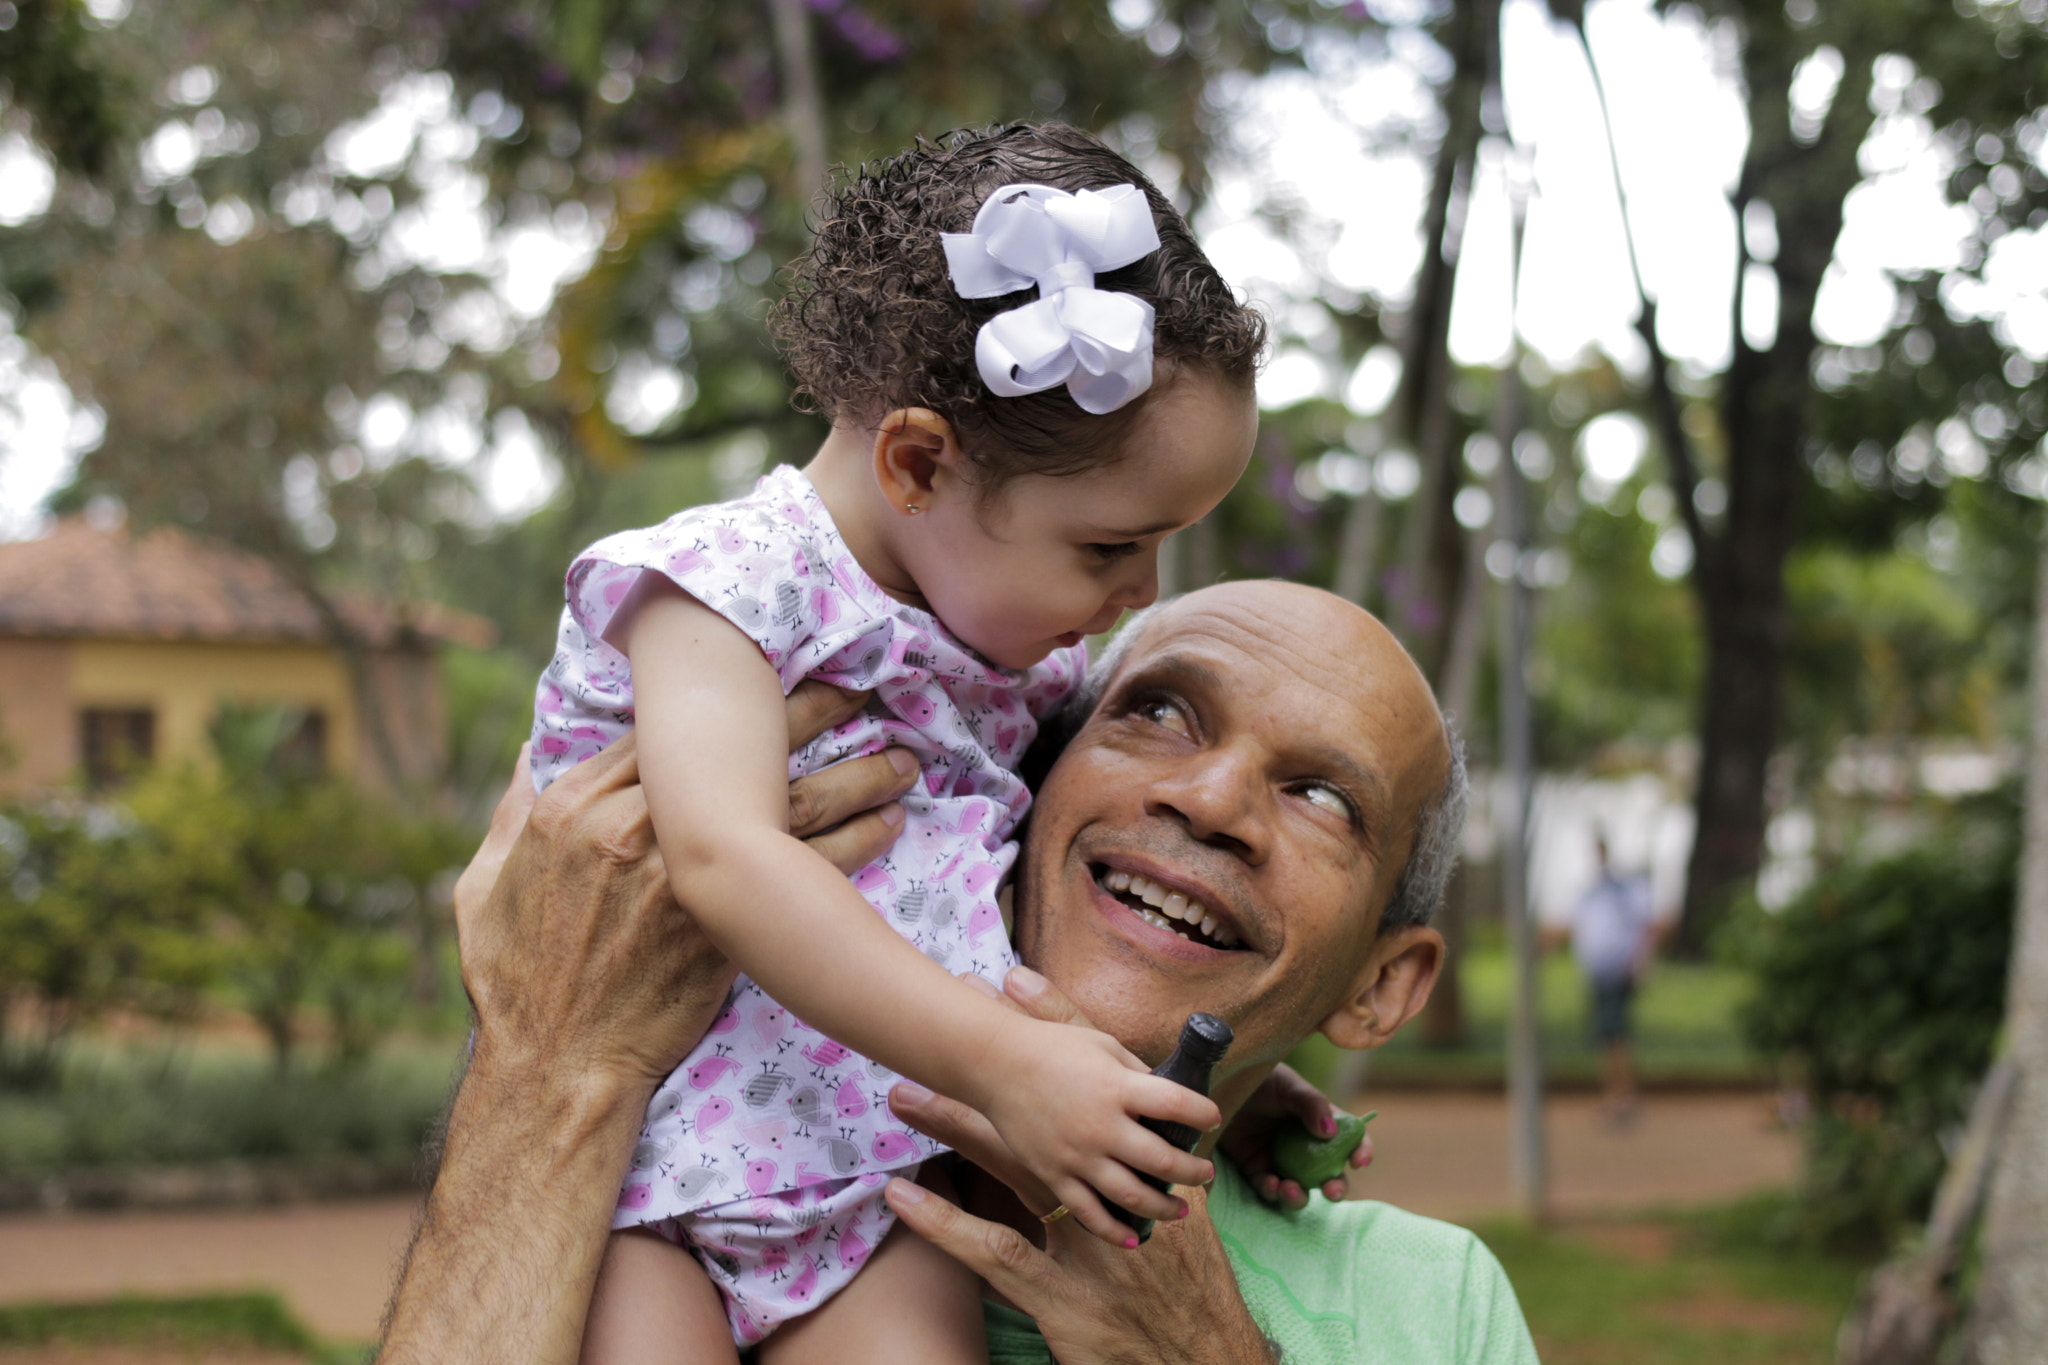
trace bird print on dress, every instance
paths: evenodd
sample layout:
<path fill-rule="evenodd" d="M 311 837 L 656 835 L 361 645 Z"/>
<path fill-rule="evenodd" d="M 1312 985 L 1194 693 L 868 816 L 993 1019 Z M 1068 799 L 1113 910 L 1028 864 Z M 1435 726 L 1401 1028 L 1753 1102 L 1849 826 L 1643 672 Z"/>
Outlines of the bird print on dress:
<path fill-rule="evenodd" d="M 788 762 L 791 778 L 896 745 L 918 758 L 922 779 L 904 799 L 906 822 L 894 848 L 851 878 L 882 919 L 948 972 L 971 970 L 998 984 L 1014 961 L 994 892 L 1017 855 L 1012 835 L 1030 797 L 1015 769 L 1043 717 L 1058 709 L 1081 681 L 1082 651 L 1059 650 L 1031 670 L 1005 670 L 979 657 L 929 614 L 893 601 L 856 564 L 807 478 L 780 467 L 738 501 L 687 510 L 654 527 L 618 533 L 587 549 L 571 566 L 556 653 L 536 691 L 532 770 L 539 788 L 632 728 L 636 702 L 629 664 L 606 635 L 643 573 L 659 573 L 723 616 L 755 641 L 787 690 L 807 677 L 875 693 L 862 712 L 802 747 Z M 737 1331 L 743 1318 L 762 1328 L 810 1297 L 830 1295 L 894 1221 L 878 1195 L 888 1176 L 944 1149 L 894 1119 L 885 1097 L 897 1074 L 813 1029 L 742 975 L 700 1042 L 655 1095 L 621 1196 L 615 1227 L 695 1220 L 721 1231 L 696 1249 L 736 1259 L 727 1293 Z M 756 1282 L 762 1260 L 741 1243 L 781 1247 L 784 1276 L 772 1311 L 744 1288 Z M 798 1236 L 829 1238 L 838 1253 L 793 1251 Z"/>

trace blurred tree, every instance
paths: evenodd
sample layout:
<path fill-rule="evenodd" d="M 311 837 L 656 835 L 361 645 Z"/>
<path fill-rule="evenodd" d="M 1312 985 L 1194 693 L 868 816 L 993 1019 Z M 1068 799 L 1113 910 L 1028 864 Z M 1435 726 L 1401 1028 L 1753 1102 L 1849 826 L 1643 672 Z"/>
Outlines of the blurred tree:
<path fill-rule="evenodd" d="M 2003 1023 L 2005 1057 L 2013 1072 L 2013 1092 L 1992 1159 L 1973 1304 L 1967 1323 L 1961 1358 L 1971 1365 L 2022 1365 L 2048 1338 L 2048 1181 L 2040 1156 L 2048 1146 L 2048 542 L 2044 542 L 2038 577 L 2030 701 L 2031 718 L 2018 895 L 2009 955 Z"/>
<path fill-rule="evenodd" d="M 218 947 L 198 929 L 206 922 L 203 908 L 162 881 L 159 864 L 144 856 L 148 841 L 134 820 L 118 809 L 61 803 L 12 804 L 0 816 L 0 1076 L 11 1086 L 34 1088 L 56 1084 L 65 1045 L 78 1027 L 120 1004 L 173 1022 L 192 1017 L 204 985 L 218 977 Z"/>
<path fill-rule="evenodd" d="M 1889 445 L 1903 466 L 1917 438 L 1924 473 L 1930 439 L 1897 419 L 1932 403 L 1957 452 L 1967 442 L 1979 463 L 2015 464 L 2048 426 L 2040 397 L 2013 406 L 2017 385 L 1964 366 L 2008 353 L 1988 324 L 1944 305 L 1955 277 L 1906 280 L 1891 333 L 1877 349 L 1827 346 L 1814 330 L 1814 308 L 1841 231 L 1845 200 L 1866 175 L 1859 157 L 1877 120 L 1908 106 L 1929 118 L 1956 163 L 1949 192 L 1976 210 L 1979 228 L 1958 276 L 1979 271 L 1998 236 L 2048 218 L 2048 180 L 2027 149 L 2041 144 L 2048 33 L 2019 6 L 1937 8 L 1901 0 L 1850 5 L 1816 0 L 1707 0 L 1696 6 L 1732 40 L 1749 112 L 1750 139 L 1730 203 L 1741 229 L 1732 311 L 1734 356 L 1719 379 L 1709 440 L 1695 439 L 1657 331 L 1655 301 L 1636 277 L 1643 306 L 1637 327 L 1650 353 L 1651 403 L 1678 512 L 1689 536 L 1707 643 L 1695 836 L 1680 929 L 1681 944 L 1699 951 L 1730 893 L 1755 875 L 1764 846 L 1766 766 L 1782 734 L 1789 625 L 1785 567 L 1802 534 L 1826 533 L 1838 509 L 1814 493 L 1848 457 L 1829 440 L 1853 439 L 1882 482 Z M 1746 298 L 1762 276 L 1776 285 L 1777 315 L 1770 336 L 1759 335 Z M 1553 3 L 1552 10 L 1585 36 L 1583 4 Z"/>
<path fill-rule="evenodd" d="M 405 87 L 390 57 L 361 43 L 344 6 L 311 4 L 283 13 L 197 0 L 137 8 L 85 27 L 80 58 L 102 73 L 103 125 L 121 133 L 91 158 L 65 157 L 49 212 L 0 236 L 0 281 L 23 309 L 26 336 L 51 359 L 74 394 L 105 417 L 105 438 L 83 458 L 59 511 L 110 494 L 142 525 L 172 519 L 270 557 L 311 599 L 352 668 L 370 740 L 395 780 L 403 780 L 361 643 L 333 602 L 336 589 L 354 585 L 397 599 L 416 595 L 438 530 L 463 503 L 467 480 L 455 469 L 465 427 L 484 423 L 510 329 L 476 317 L 483 281 L 464 269 L 426 269 L 394 241 L 417 206 L 478 137 L 465 123 L 431 137 L 405 127 L 391 92 L 430 104 L 433 85 Z M 401 145 L 382 163 L 358 146 L 373 110 Z M 371 444 L 377 404 L 419 418 L 393 440 Z M 453 343 L 407 321 L 445 299 L 438 323 Z M 65 124 L 40 116 L 35 125 L 61 151 Z"/>
<path fill-rule="evenodd" d="M 120 132 L 120 103 L 113 78 L 92 50 L 91 19 L 87 7 L 78 0 L 15 0 L 8 12 L 8 24 L 0 32 L 0 106 L 11 106 L 27 117 L 31 130 L 63 167 L 90 175 L 102 171 L 113 154 Z"/>
<path fill-rule="evenodd" d="M 340 1066 L 360 1062 L 417 999 L 421 963 L 435 969 L 435 930 L 452 874 L 474 846 L 469 830 L 453 822 L 404 812 L 354 786 L 294 768 L 288 739 L 300 717 L 277 708 L 227 709 L 213 728 L 219 764 L 142 772 L 111 801 L 88 804 L 61 799 L 15 803 L 0 814 L 0 1009 L 0 1021 L 27 1021 L 19 1038 L 0 1031 L 0 1073 L 16 1084 L 55 1082 L 64 1045 L 79 1025 L 118 1007 L 174 1023 L 189 1022 L 209 999 L 235 999 L 258 1020 L 281 1071 L 291 1065 L 315 1016 L 324 1021 L 329 1061 Z"/>
<path fill-rule="evenodd" d="M 701 499 L 750 479 L 745 452 L 801 456 L 820 428 L 792 410 L 758 319 L 776 268 L 804 245 L 804 214 L 824 160 L 866 158 L 963 123 L 1063 116 L 1106 132 L 1190 206 L 1206 195 L 1219 78 L 1298 62 L 1319 35 L 1373 26 L 1362 4 L 1335 9 L 1313 0 L 1139 0 L 972 4 L 959 0 L 859 0 L 757 7 L 630 0 L 529 0 L 495 9 L 487 23 L 463 0 L 316 0 L 283 9 L 170 0 L 97 21 L 78 5 L 29 5 L 17 31 L 62 37 L 67 61 L 93 81 L 11 87 L 63 171 L 48 214 L 0 235 L 0 282 L 27 314 L 26 333 L 107 424 L 60 507 L 110 493 L 141 523 L 174 518 L 276 558 L 321 602 L 343 585 L 401 596 L 457 584 L 481 563 L 466 548 L 503 518 L 486 489 L 499 450 L 559 469 L 568 513 L 524 530 L 561 537 L 531 550 L 549 583 L 575 547 L 619 523 L 605 480 L 650 453 L 727 457 L 720 474 L 683 479 Z M 571 284 L 549 303 L 550 283 L 519 264 L 554 257 Z M 515 637 L 530 655 L 545 648 L 545 634 Z M 499 584 L 469 590 L 487 608 Z"/>
<path fill-rule="evenodd" d="M 1905 1222 L 1923 1217 L 1943 1167 L 1943 1135 L 1960 1123 L 1994 1046 L 2013 919 L 2013 829 L 2009 805 L 1953 818 L 1926 844 L 1875 862 L 1847 864 L 1822 878 L 1778 914 L 1752 910 L 1731 927 L 1734 947 L 1758 980 L 1744 1019 L 1753 1044 L 1789 1065 L 1788 1080 L 1804 1089 L 1813 1103 L 1794 1230 L 1803 1238 L 1845 1248 L 1882 1251 Z"/>
<path fill-rule="evenodd" d="M 1454 410 L 1455 365 L 1449 349 L 1450 317 L 1482 136 L 1506 129 L 1500 81 L 1500 5 L 1497 0 L 1450 5 L 1434 35 L 1452 57 L 1451 75 L 1438 91 L 1445 126 L 1437 146 L 1422 226 L 1424 250 L 1413 301 L 1401 319 L 1401 383 L 1393 404 L 1399 431 L 1421 462 L 1421 486 L 1402 520 L 1398 560 L 1388 578 L 1388 614 L 1427 674 L 1441 682 L 1465 565 L 1464 537 L 1453 511 L 1462 480 L 1459 456 L 1472 425 Z M 1360 501 L 1358 516 L 1371 516 L 1370 506 Z"/>

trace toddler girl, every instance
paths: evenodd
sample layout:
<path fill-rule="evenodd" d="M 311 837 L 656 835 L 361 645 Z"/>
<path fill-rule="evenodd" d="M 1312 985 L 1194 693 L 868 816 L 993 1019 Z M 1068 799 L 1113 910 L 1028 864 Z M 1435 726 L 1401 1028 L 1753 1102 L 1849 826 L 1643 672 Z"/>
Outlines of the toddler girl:
<path fill-rule="evenodd" d="M 1081 681 L 1082 639 L 1155 598 L 1158 544 L 1214 507 L 1245 468 L 1256 424 L 1251 381 L 1264 330 L 1213 270 L 1177 213 L 1130 163 L 1075 129 L 1015 127 L 949 136 L 864 169 L 839 191 L 772 322 L 804 396 L 833 426 L 806 469 L 776 468 L 748 496 L 599 541 L 571 566 L 558 650 L 538 690 L 533 760 L 540 786 L 636 724 L 645 797 L 678 898 L 744 974 L 709 1032 L 655 1098 L 618 1207 L 615 1235 L 586 1338 L 586 1359 L 697 1361 L 764 1338 L 764 1358 L 977 1359 L 983 1350 L 972 1278 L 916 1237 L 894 1236 L 881 1188 L 940 1149 L 892 1118 L 885 1093 L 898 1072 L 973 1105 L 1091 1232 L 1136 1246 L 1101 1201 L 1163 1219 L 1182 1208 L 1133 1172 L 1195 1184 L 1210 1168 L 1137 1124 L 1139 1115 L 1209 1127 L 1220 1117 L 1211 1101 L 1156 1077 L 1108 1035 L 1024 1018 L 954 976 L 970 972 L 998 985 L 1014 960 L 996 897 L 1029 796 L 1015 769 L 1037 726 Z M 786 778 L 895 744 L 922 768 L 895 848 L 849 880 L 786 832 Z M 783 697 L 806 676 L 875 694 L 866 712 L 787 757 Z"/>

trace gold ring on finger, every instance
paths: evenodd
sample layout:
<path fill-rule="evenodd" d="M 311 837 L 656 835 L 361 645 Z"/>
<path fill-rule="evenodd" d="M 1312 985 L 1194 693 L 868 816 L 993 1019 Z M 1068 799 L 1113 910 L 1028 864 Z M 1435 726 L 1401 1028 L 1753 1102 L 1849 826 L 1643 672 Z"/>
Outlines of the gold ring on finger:
<path fill-rule="evenodd" d="M 1052 1224 L 1069 1215 L 1072 1211 L 1066 1204 L 1062 1203 L 1052 1211 L 1040 1217 L 1041 1223 L 1047 1225 Z"/>

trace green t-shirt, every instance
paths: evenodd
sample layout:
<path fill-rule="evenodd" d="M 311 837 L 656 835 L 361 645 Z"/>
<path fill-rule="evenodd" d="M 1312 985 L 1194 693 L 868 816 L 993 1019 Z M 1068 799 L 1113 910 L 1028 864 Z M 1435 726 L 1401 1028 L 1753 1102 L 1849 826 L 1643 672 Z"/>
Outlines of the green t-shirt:
<path fill-rule="evenodd" d="M 1537 1355 L 1514 1293 L 1494 1255 L 1467 1230 L 1371 1201 L 1331 1203 L 1318 1196 L 1301 1212 L 1287 1213 L 1260 1203 L 1232 1166 L 1221 1162 L 1208 1205 L 1246 1304 L 1287 1365 L 1535 1365 Z M 1052 1357 L 1031 1318 L 992 1303 L 985 1305 L 991 1365 L 1048 1365 Z"/>

